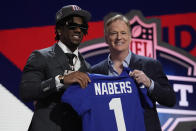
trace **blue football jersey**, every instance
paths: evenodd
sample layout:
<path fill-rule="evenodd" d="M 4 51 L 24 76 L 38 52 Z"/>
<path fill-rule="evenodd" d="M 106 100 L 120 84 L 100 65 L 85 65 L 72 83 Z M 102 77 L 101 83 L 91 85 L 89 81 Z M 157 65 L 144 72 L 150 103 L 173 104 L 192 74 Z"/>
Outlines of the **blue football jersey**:
<path fill-rule="evenodd" d="M 83 125 L 83 131 L 145 131 L 144 117 L 143 110 L 141 105 L 139 93 L 134 81 L 128 74 L 127 71 L 124 70 L 120 76 L 112 76 L 114 77 L 104 75 L 96 74 L 89 74 L 91 81 L 85 89 L 83 89 L 77 84 L 70 86 L 64 93 L 62 97 L 62 101 L 71 105 L 78 113 L 82 117 Z"/>

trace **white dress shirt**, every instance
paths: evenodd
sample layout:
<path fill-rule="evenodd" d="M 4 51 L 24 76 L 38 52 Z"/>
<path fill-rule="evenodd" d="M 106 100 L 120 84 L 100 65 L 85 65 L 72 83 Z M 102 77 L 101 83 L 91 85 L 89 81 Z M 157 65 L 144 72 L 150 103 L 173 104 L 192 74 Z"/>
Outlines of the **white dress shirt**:
<path fill-rule="evenodd" d="M 64 44 L 59 40 L 57 44 L 58 44 L 58 45 L 63 51 L 65 53 L 75 54 L 76 56 L 75 58 L 74 56 L 73 62 L 74 66 L 74 70 L 77 71 L 79 70 L 81 66 L 81 62 L 78 56 L 79 56 L 79 52 L 78 48 L 73 52 Z M 55 83 L 58 91 L 63 85 L 64 84 L 60 83 L 59 77 L 58 79 L 59 75 L 58 74 L 55 78 Z M 68 74 L 65 70 L 64 73 L 65 75 Z"/>

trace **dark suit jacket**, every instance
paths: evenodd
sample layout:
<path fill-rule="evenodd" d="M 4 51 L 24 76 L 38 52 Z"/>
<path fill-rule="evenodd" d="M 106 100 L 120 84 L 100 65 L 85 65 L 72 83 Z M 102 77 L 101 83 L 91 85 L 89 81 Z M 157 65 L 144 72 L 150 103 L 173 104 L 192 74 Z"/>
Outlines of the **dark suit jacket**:
<path fill-rule="evenodd" d="M 29 129 L 31 131 L 80 131 L 82 128 L 81 119 L 73 109 L 70 105 L 61 103 L 61 96 L 64 90 L 57 91 L 55 86 L 55 76 L 59 75 L 64 73 L 64 70 L 69 69 L 68 63 L 68 59 L 61 49 L 56 43 L 52 46 L 41 50 L 34 51 L 30 56 L 24 69 L 20 87 L 20 95 L 23 100 L 28 101 L 36 101 L 34 114 Z M 80 53 L 79 58 L 81 61 L 81 67 L 79 70 L 83 72 L 88 72 L 89 65 L 84 61 Z"/>
<path fill-rule="evenodd" d="M 166 76 L 163 72 L 161 64 L 158 61 L 151 58 L 144 57 L 142 56 L 136 55 L 132 53 L 132 54 L 129 67 L 133 70 L 135 69 L 142 70 L 148 77 L 154 81 L 154 90 L 149 94 L 148 92 L 149 97 L 150 97 L 152 102 L 153 102 L 154 107 L 153 109 L 145 107 L 144 116 L 146 128 L 147 131 L 161 131 L 161 128 L 160 123 L 156 109 L 156 102 L 157 102 L 162 105 L 168 106 L 170 107 L 175 105 L 176 101 L 176 97 L 174 92 L 171 86 L 169 85 L 168 80 Z M 92 67 L 92 73 L 99 73 L 108 75 L 109 68 L 108 64 L 107 59 L 103 61 Z"/>

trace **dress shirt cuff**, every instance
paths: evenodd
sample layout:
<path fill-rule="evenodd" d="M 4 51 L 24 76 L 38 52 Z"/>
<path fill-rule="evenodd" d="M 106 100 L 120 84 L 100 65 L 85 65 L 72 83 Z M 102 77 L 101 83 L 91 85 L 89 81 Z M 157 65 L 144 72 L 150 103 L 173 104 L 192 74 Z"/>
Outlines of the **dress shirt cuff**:
<path fill-rule="evenodd" d="M 61 75 L 57 75 L 55 78 L 55 82 L 57 90 L 58 92 L 60 89 L 61 88 L 65 85 L 64 84 L 60 83 L 60 81 L 58 77 Z"/>
<path fill-rule="evenodd" d="M 151 79 L 150 78 L 151 84 L 149 88 L 149 93 L 151 93 L 154 89 L 154 81 Z"/>

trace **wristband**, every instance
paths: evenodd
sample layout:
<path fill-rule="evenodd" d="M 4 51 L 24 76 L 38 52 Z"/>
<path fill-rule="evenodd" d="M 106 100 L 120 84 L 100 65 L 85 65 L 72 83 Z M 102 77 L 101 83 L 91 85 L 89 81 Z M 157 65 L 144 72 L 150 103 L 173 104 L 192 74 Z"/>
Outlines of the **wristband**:
<path fill-rule="evenodd" d="M 57 78 L 59 78 L 61 84 L 64 84 L 64 77 L 65 76 L 61 75 Z"/>

